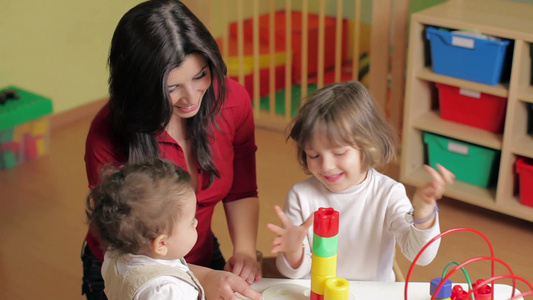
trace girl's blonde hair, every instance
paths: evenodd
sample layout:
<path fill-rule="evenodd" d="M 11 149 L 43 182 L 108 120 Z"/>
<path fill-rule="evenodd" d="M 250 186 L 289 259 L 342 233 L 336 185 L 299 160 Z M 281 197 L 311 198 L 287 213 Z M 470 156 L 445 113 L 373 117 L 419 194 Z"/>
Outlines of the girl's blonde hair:
<path fill-rule="evenodd" d="M 304 149 L 310 143 L 314 133 L 318 130 L 323 130 L 333 145 L 350 145 L 361 150 L 363 170 L 387 164 L 395 158 L 396 154 L 397 134 L 377 109 L 369 92 L 360 82 L 350 81 L 328 85 L 316 91 L 309 96 L 299 110 L 298 115 L 293 118 L 290 127 L 290 133 L 287 139 L 291 138 L 296 143 L 298 160 L 305 172 L 309 173 L 306 154 Z"/>
<path fill-rule="evenodd" d="M 92 230 L 115 250 L 121 253 L 140 254 L 147 249 L 152 241 L 161 234 L 171 235 L 178 218 L 185 217 L 180 214 L 185 198 L 194 192 L 189 174 L 169 160 L 155 158 L 152 162 L 125 165 L 120 168 L 108 167 L 103 170 L 101 182 L 92 190 L 87 199 L 86 206 L 86 215 Z"/>

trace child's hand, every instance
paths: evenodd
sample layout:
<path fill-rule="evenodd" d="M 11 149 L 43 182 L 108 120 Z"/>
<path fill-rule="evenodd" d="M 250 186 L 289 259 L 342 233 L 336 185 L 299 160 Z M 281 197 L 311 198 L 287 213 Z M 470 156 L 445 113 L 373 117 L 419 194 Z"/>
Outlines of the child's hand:
<path fill-rule="evenodd" d="M 254 281 L 261 280 L 261 275 L 259 266 L 256 257 L 252 257 L 243 253 L 235 253 L 227 262 L 223 270 L 229 271 L 239 276 L 245 280 L 248 284 L 252 284 Z"/>
<path fill-rule="evenodd" d="M 427 165 L 424 165 L 424 169 L 430 174 L 433 180 L 425 186 L 421 188 L 417 189 L 416 193 L 424 203 L 431 205 L 434 205 L 442 196 L 446 187 L 447 186 L 453 184 L 455 177 L 455 175 L 443 166 L 439 164 L 436 164 L 438 171 Z"/>
<path fill-rule="evenodd" d="M 253 300 L 258 300 L 262 299 L 261 294 L 254 290 L 240 277 L 230 272 L 224 271 L 211 270 L 204 278 L 206 279 L 201 282 L 206 294 L 206 299 L 238 300 L 244 299 L 236 294 L 237 292 L 246 298 Z"/>
<path fill-rule="evenodd" d="M 269 223 L 266 227 L 278 236 L 273 239 L 271 253 L 285 252 L 284 253 L 287 259 L 292 266 L 299 266 L 303 257 L 303 252 L 302 243 L 307 233 L 308 229 L 312 224 L 313 220 L 313 213 L 301 225 L 297 226 L 293 225 L 278 205 L 273 207 L 281 221 L 282 227 Z"/>
<path fill-rule="evenodd" d="M 238 293 L 251 300 L 261 300 L 262 298 L 261 294 L 253 289 L 246 283 L 244 279 L 230 272 L 215 270 L 205 267 L 198 266 L 193 264 L 189 264 L 190 269 L 198 279 L 205 291 L 206 299 L 235 300 L 242 300 L 243 298 L 235 293 Z"/>
<path fill-rule="evenodd" d="M 447 186 L 453 184 L 455 177 L 455 175 L 443 166 L 439 164 L 436 164 L 438 171 L 427 165 L 424 165 L 424 169 L 430 174 L 433 180 L 426 185 L 416 190 L 412 205 L 415 207 L 414 216 L 415 219 L 421 219 L 434 213 L 436 203 L 442 196 Z M 419 227 L 430 227 L 428 226 L 416 226 Z M 431 221 L 432 225 L 433 218 L 427 222 Z"/>

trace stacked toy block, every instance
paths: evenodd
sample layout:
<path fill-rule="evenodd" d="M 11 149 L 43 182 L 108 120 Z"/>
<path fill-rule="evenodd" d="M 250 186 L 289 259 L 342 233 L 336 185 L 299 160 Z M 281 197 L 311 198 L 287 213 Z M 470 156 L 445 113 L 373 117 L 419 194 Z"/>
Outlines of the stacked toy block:
<path fill-rule="evenodd" d="M 24 161 L 34 159 L 48 153 L 50 127 L 47 115 L 52 112 L 52 103 L 50 99 L 24 90 L 14 86 L 9 86 L 4 88 L 0 89 L 0 169 L 7 169 L 12 168 Z"/>
<path fill-rule="evenodd" d="M 345 279 L 336 277 L 339 222 L 339 212 L 331 208 L 319 208 L 314 214 L 313 228 L 314 232 L 313 239 L 312 267 L 311 272 L 311 300 L 347 300 L 349 296 L 349 284 Z"/>

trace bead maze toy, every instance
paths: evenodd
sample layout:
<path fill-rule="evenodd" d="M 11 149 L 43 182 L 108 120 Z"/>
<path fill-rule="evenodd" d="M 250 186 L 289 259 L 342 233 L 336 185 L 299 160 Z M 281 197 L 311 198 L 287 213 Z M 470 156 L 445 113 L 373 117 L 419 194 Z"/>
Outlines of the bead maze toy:
<path fill-rule="evenodd" d="M 52 112 L 52 103 L 50 99 L 27 91 L 14 86 L 10 86 L 0 89 L 0 169 L 7 169 L 12 168 L 24 161 L 34 159 L 48 152 L 49 145 L 49 122 L 46 115 Z"/>
<path fill-rule="evenodd" d="M 435 299 L 466 300 L 470 299 L 475 300 L 485 300 L 494 299 L 494 281 L 502 279 L 512 279 L 512 293 L 509 299 L 514 300 L 529 295 L 533 295 L 533 287 L 527 280 L 522 277 L 515 275 L 509 265 L 499 258 L 495 257 L 492 245 L 486 236 L 474 229 L 465 227 L 460 227 L 445 231 L 436 236 L 425 245 L 414 259 L 409 269 L 406 279 L 404 290 L 404 299 L 408 300 L 408 294 L 409 280 L 418 259 L 428 246 L 440 238 L 449 234 L 462 231 L 472 232 L 482 237 L 490 248 L 490 256 L 480 256 L 469 259 L 461 263 L 453 262 L 448 263 L 445 267 L 441 277 L 433 278 L 430 282 L 430 290 L 431 300 Z M 474 262 L 487 260 L 491 262 L 491 274 L 489 279 L 479 279 L 473 283 L 464 267 Z M 460 269 L 464 273 L 468 286 L 468 291 L 465 291 L 462 286 L 458 285 L 452 286 L 452 282 L 449 278 Z M 524 282 L 530 290 L 515 295 L 516 287 L 516 280 Z M 495 275 L 495 263 L 497 262 L 504 266 L 509 272 L 509 274 L 499 275 Z M 456 265 L 450 272 L 445 273 L 450 265 Z"/>

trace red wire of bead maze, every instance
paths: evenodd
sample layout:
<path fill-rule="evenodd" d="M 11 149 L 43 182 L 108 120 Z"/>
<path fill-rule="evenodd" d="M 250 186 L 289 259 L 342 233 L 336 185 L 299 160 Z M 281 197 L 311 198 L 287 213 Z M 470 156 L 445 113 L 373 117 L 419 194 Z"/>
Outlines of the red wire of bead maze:
<path fill-rule="evenodd" d="M 490 257 L 476 257 L 468 260 L 460 264 L 450 271 L 440 282 L 431 298 L 433 300 L 438 293 L 445 282 L 448 278 L 464 266 L 476 261 L 487 260 L 491 260 L 491 278 L 484 280 L 468 291 L 468 292 L 463 299 L 469 299 L 467 298 L 490 282 L 491 286 L 491 299 L 494 299 L 494 281 L 505 278 L 513 280 L 511 300 L 517 299 L 524 296 L 533 295 L 533 286 L 528 281 L 521 277 L 515 275 L 509 265 L 494 255 L 494 250 L 491 243 L 486 236 L 477 230 L 466 227 L 459 227 L 457 228 L 453 228 L 443 232 L 431 239 L 420 251 L 412 262 L 406 277 L 404 292 L 404 299 L 408 300 L 408 286 L 409 280 L 415 265 L 422 253 L 434 242 L 440 238 L 451 233 L 461 231 L 469 231 L 477 234 L 483 238 L 489 247 L 491 255 Z M 507 268 L 511 274 L 507 275 L 501 275 L 495 276 L 494 273 L 495 262 L 499 262 Z M 518 295 L 515 295 L 516 285 L 516 280 L 519 280 L 525 283 L 531 290 L 524 292 Z"/>

